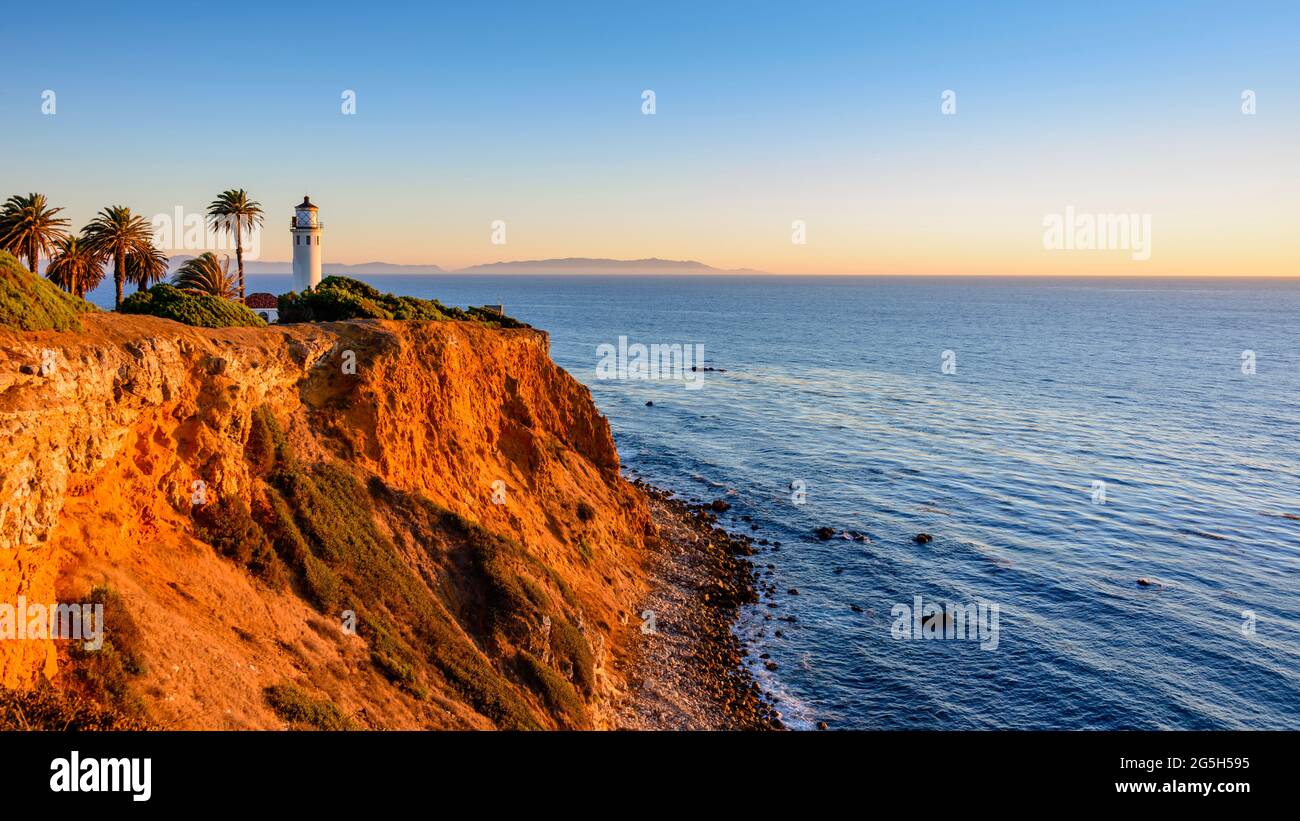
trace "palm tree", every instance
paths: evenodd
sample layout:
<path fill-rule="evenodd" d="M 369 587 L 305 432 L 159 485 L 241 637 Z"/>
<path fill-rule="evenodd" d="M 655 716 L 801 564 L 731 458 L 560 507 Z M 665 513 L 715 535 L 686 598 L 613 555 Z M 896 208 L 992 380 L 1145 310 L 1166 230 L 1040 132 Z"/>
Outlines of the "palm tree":
<path fill-rule="evenodd" d="M 0 209 L 0 247 L 20 257 L 26 257 L 31 271 L 36 274 L 40 255 L 50 256 L 54 251 L 57 243 L 68 234 L 63 228 L 68 225 L 68 220 L 56 216 L 63 208 L 50 208 L 44 194 L 32 193 L 25 196 L 13 194 Z"/>
<path fill-rule="evenodd" d="M 177 272 L 173 279 L 173 284 L 186 292 L 208 294 L 233 300 L 237 295 L 238 283 L 230 269 L 230 261 L 228 255 L 219 261 L 215 254 L 206 252 L 185 262 Z"/>
<path fill-rule="evenodd" d="M 151 241 L 148 248 L 128 255 L 126 259 L 126 268 L 125 281 L 136 284 L 137 290 L 142 290 L 166 278 L 169 268 L 169 258 L 154 246 Z"/>
<path fill-rule="evenodd" d="M 83 231 L 88 249 L 96 255 L 114 259 L 113 273 L 116 290 L 115 309 L 121 307 L 123 287 L 127 271 L 127 257 L 135 254 L 144 253 L 153 247 L 149 223 L 142 217 L 135 215 L 126 206 L 111 206 L 102 210 Z"/>
<path fill-rule="evenodd" d="M 250 231 L 263 223 L 263 212 L 259 203 L 249 199 L 245 189 L 235 189 L 222 192 L 208 207 L 207 216 L 213 230 L 223 230 L 234 235 L 238 273 L 238 288 L 239 300 L 243 301 L 245 294 L 245 284 L 242 248 L 242 236 L 245 230 Z"/>
<path fill-rule="evenodd" d="M 70 235 L 58 240 L 57 250 L 47 267 L 46 276 L 58 287 L 83 299 L 86 292 L 97 287 L 104 277 L 104 258 L 88 250 L 86 241 L 74 235 Z"/>

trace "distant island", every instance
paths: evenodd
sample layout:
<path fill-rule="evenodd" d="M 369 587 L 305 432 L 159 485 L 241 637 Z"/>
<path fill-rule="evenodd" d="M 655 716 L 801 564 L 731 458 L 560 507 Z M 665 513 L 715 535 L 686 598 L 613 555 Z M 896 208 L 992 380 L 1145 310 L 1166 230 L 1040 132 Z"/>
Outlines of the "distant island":
<path fill-rule="evenodd" d="M 721 269 L 693 260 L 667 260 L 655 258 L 628 260 L 589 258 L 566 258 L 562 259 L 530 260 L 489 263 L 461 269 L 455 273 L 552 273 L 577 274 L 760 274 L 765 272 L 749 269 Z"/>
<path fill-rule="evenodd" d="M 750 269 L 721 269 L 693 260 L 669 260 L 654 258 L 630 260 L 591 258 L 553 259 L 509 261 L 482 264 L 449 271 L 435 264 L 396 264 L 378 261 L 356 264 L 325 263 L 322 267 L 324 275 L 412 275 L 446 273 L 465 274 L 560 274 L 583 275 L 610 274 L 762 274 L 766 272 Z M 291 274 L 293 264 L 288 261 L 265 261 L 245 260 L 245 271 L 250 274 Z M 170 268 L 173 272 L 193 257 L 186 255 L 170 257 Z"/>
<path fill-rule="evenodd" d="M 418 264 L 404 265 L 376 261 L 358 264 L 323 263 L 322 268 L 324 275 L 387 274 L 424 274 L 445 273 L 444 269 L 435 264 Z M 288 261 L 259 261 L 246 259 L 244 266 L 247 274 L 292 274 L 292 263 Z M 169 258 L 169 267 L 173 272 L 193 257 L 188 255 L 178 255 Z"/>

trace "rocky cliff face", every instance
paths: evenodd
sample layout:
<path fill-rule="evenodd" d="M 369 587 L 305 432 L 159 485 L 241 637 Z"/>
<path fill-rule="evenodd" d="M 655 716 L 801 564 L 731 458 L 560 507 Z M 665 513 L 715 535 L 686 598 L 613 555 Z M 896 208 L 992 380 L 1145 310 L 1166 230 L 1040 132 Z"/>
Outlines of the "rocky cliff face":
<path fill-rule="evenodd" d="M 642 568 L 649 517 L 643 498 L 618 476 L 618 458 L 607 426 L 585 388 L 549 361 L 546 334 L 463 323 L 357 322 L 207 331 L 147 317 L 90 315 L 80 333 L 0 331 L 0 603 L 84 601 L 94 587 L 111 589 L 121 606 L 106 617 L 134 624 L 139 662 L 126 678 L 132 698 L 149 719 L 170 727 L 277 727 L 296 718 L 272 707 L 267 688 L 284 687 L 335 707 L 356 727 L 606 726 L 609 699 L 625 685 L 616 670 L 636 623 L 628 619 L 645 586 Z M 79 686 L 66 641 L 0 640 L 0 685 L 26 690 L 47 677 L 63 688 Z"/>

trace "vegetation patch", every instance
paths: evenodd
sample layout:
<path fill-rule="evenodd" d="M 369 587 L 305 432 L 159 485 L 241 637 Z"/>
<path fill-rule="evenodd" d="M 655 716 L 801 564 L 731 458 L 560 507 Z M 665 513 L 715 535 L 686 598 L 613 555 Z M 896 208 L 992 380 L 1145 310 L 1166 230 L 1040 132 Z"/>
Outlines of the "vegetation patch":
<path fill-rule="evenodd" d="M 525 679 L 551 710 L 567 719 L 567 724 L 572 727 L 584 726 L 587 722 L 586 710 L 573 685 L 558 672 L 524 650 L 520 655 L 520 663 Z"/>
<path fill-rule="evenodd" d="M 460 320 L 478 321 L 498 327 L 530 327 L 523 323 L 483 308 L 460 309 L 437 301 L 384 293 L 365 283 L 348 277 L 330 276 L 325 278 L 314 288 L 300 293 L 292 292 L 279 296 L 278 315 L 281 322 L 339 321 L 359 318 L 427 321 Z"/>
<path fill-rule="evenodd" d="M 98 585 L 82 598 L 88 605 L 102 605 L 102 644 L 96 649 L 87 649 L 82 641 L 70 642 L 69 649 L 73 678 L 82 693 L 112 713 L 127 716 L 143 716 L 143 703 L 134 691 L 133 680 L 146 672 L 142 650 L 142 633 L 127 609 L 120 595 L 106 585 Z"/>
<path fill-rule="evenodd" d="M 252 456 L 261 460 L 269 449 L 272 463 L 266 478 L 267 507 L 260 526 L 310 599 L 327 614 L 336 617 L 340 609 L 352 609 L 358 616 L 358 634 L 369 643 L 372 662 L 380 673 L 419 698 L 426 697 L 425 670 L 430 664 L 477 710 L 505 729 L 538 729 L 542 724 L 511 683 L 471 641 L 444 605 L 415 574 L 393 542 L 377 528 L 373 516 L 376 501 L 399 500 L 408 512 L 417 512 L 426 533 L 440 526 L 443 510 L 421 498 L 388 490 L 376 478 L 368 489 L 346 471 L 334 465 L 299 463 L 271 414 L 258 413 L 254 428 L 264 428 Z"/>
<path fill-rule="evenodd" d="M 567 668 L 572 671 L 571 676 L 573 682 L 585 695 L 591 695 L 595 688 L 594 665 L 594 657 L 589 644 L 584 636 L 574 625 L 567 621 L 553 622 L 551 634 L 551 648 L 555 658 L 560 664 L 561 669 Z"/>
<path fill-rule="evenodd" d="M 332 703 L 325 700 L 313 698 L 299 688 L 291 684 L 281 684 L 267 687 L 265 693 L 267 701 L 275 713 L 293 728 L 310 728 L 319 730 L 336 731 L 357 729 L 355 724 Z"/>
<path fill-rule="evenodd" d="M 252 311 L 241 303 L 210 294 L 186 292 L 166 283 L 160 283 L 147 290 L 136 291 L 124 300 L 120 309 L 122 313 L 150 315 L 169 319 L 193 326 L 214 328 L 233 327 L 259 327 L 267 324 Z"/>
<path fill-rule="evenodd" d="M 48 682 L 44 682 L 34 690 L 20 691 L 0 687 L 0 731 L 130 731 L 157 730 L 161 728 L 137 714 L 123 712 L 109 705 L 105 706 L 78 692 L 57 688 Z"/>
<path fill-rule="evenodd" d="M 197 532 L 220 552 L 254 570 L 273 565 L 287 573 L 296 591 L 332 620 L 348 609 L 357 613 L 357 634 L 367 642 L 373 667 L 385 678 L 420 699 L 427 698 L 430 676 L 440 677 L 471 706 L 503 729 L 540 729 L 546 725 L 527 693 L 531 689 L 563 723 L 582 727 L 587 719 L 581 695 L 594 691 L 594 663 L 589 645 L 572 621 L 573 593 L 562 579 L 519 545 L 417 495 L 389 488 L 375 476 L 365 485 L 337 464 L 300 462 L 268 407 L 253 413 L 245 454 L 257 480 L 252 510 L 238 503 L 209 505 L 196 514 Z M 396 519 L 436 562 L 465 567 L 453 586 L 438 591 L 420 577 L 396 544 L 376 524 L 376 510 Z M 292 691 L 276 692 L 277 712 L 286 719 L 313 726 L 312 713 Z M 552 655 L 560 669 L 537 670 L 518 660 L 518 647 Z M 541 632 L 549 618 L 550 632 Z"/>
<path fill-rule="evenodd" d="M 194 516 L 199 536 L 223 555 L 246 567 L 255 575 L 278 589 L 285 585 L 287 577 L 284 565 L 261 526 L 254 520 L 247 505 L 240 498 L 224 499 L 195 508 Z"/>
<path fill-rule="evenodd" d="M 40 330 L 81 331 L 80 314 L 97 310 L 94 306 L 61 290 L 49 281 L 30 272 L 8 252 L 0 251 L 0 327 L 26 331 Z"/>

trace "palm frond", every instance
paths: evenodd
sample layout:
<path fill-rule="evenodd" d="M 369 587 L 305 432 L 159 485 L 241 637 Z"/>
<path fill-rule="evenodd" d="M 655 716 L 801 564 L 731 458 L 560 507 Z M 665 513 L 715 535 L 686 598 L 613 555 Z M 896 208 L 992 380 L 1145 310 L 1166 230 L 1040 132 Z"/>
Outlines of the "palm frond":
<path fill-rule="evenodd" d="M 69 234 L 58 241 L 55 252 L 46 271 L 47 278 L 60 288 L 79 297 L 84 297 L 86 293 L 98 286 L 105 276 L 105 258 L 90 252 L 84 239 Z"/>
<path fill-rule="evenodd" d="M 14 195 L 8 198 L 0 209 L 0 248 L 27 259 L 30 269 L 36 273 L 40 256 L 52 256 L 59 242 L 67 236 L 68 220 L 57 216 L 63 208 L 50 208 L 45 195 L 37 193 L 32 193 L 25 195 Z"/>
<path fill-rule="evenodd" d="M 140 289 L 144 289 L 166 278 L 169 268 L 169 258 L 151 243 L 148 248 L 127 255 L 126 264 L 125 281 L 136 285 Z"/>
<path fill-rule="evenodd" d="M 220 261 L 212 252 L 206 252 L 185 262 L 173 278 L 172 284 L 181 289 L 193 293 L 202 293 L 227 298 L 234 298 L 238 292 L 238 281 L 230 269 L 230 257 L 223 257 Z"/>

